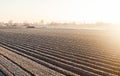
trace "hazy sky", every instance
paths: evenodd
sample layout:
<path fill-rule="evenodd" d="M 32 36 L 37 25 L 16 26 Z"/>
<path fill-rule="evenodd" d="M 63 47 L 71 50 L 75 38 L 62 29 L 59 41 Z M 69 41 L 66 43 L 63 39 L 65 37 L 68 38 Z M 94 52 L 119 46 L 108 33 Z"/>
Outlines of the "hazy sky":
<path fill-rule="evenodd" d="M 120 1 L 118 0 L 0 0 L 0 21 L 5 21 L 12 20 L 17 22 L 24 21 L 40 21 L 42 19 L 48 21 L 80 21 L 80 22 L 84 21 L 91 22 L 98 21 L 115 22 L 119 22 L 120 24 Z"/>

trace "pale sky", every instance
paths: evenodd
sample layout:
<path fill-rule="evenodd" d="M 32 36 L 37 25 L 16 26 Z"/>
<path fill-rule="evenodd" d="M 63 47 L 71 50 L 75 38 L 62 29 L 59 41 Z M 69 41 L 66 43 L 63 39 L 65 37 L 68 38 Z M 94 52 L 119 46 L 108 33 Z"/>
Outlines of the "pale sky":
<path fill-rule="evenodd" d="M 70 21 L 83 22 L 81 21 L 91 22 L 100 21 L 116 23 L 120 23 L 120 0 L 0 0 L 0 21 L 7 21 L 12 20 L 16 22 L 27 21 L 36 21 L 36 22 L 41 20 L 50 21 L 63 21 L 65 22 Z"/>

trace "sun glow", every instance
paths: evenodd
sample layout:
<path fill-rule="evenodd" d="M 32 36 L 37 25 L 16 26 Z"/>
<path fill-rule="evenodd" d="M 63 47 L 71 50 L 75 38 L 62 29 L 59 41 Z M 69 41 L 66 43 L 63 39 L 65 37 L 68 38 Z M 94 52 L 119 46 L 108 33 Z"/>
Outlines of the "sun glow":
<path fill-rule="evenodd" d="M 120 26 L 118 25 L 114 26 L 109 27 L 108 31 L 109 32 L 105 35 L 108 36 L 109 39 L 107 40 L 109 44 L 108 43 L 110 49 L 111 48 L 112 48 L 111 53 L 111 54 L 115 55 L 113 54 L 120 56 L 120 49 L 119 51 L 120 47 Z"/>

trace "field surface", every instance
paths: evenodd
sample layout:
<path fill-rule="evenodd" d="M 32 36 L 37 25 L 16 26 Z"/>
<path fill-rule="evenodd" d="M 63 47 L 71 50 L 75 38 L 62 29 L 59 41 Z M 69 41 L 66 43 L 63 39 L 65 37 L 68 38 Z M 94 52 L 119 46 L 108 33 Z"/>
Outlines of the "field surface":
<path fill-rule="evenodd" d="M 44 28 L 42 29 L 0 29 L 0 70 L 2 70 L 6 75 L 13 76 L 120 76 L 120 41 L 119 37 L 112 33 L 104 30 L 86 29 L 77 30 L 73 29 L 60 29 Z"/>

